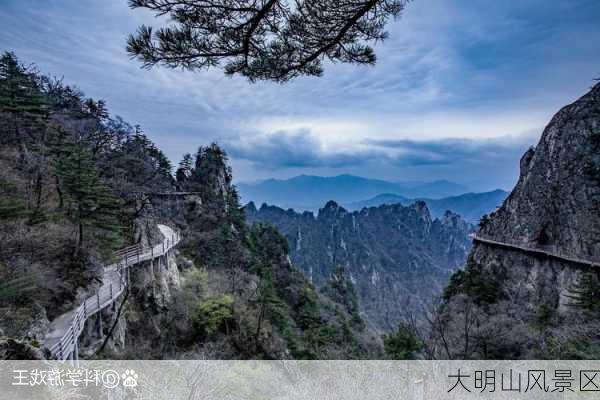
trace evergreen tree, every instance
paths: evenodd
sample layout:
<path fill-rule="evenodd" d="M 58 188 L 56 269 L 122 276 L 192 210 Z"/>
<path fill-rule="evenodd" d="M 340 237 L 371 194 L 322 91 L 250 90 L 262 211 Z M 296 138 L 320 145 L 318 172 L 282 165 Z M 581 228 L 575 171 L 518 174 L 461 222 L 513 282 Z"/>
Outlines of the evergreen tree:
<path fill-rule="evenodd" d="M 595 313 L 600 313 L 600 278 L 597 273 L 584 273 L 571 289 L 571 294 L 568 296 L 574 301 L 570 304 L 574 307 L 580 308 Z"/>
<path fill-rule="evenodd" d="M 0 180 L 0 221 L 15 219 L 27 216 L 28 212 L 24 203 L 15 193 L 15 187 L 8 182 Z"/>
<path fill-rule="evenodd" d="M 20 64 L 14 53 L 6 52 L 0 59 L 0 130 L 4 133 L 0 137 L 0 143 L 8 144 L 13 143 L 19 143 L 27 139 L 34 142 L 44 138 L 44 133 L 48 116 L 48 109 L 46 100 L 40 86 L 40 81 L 36 75 Z"/>
<path fill-rule="evenodd" d="M 101 239 L 108 245 L 113 245 L 118 238 L 120 227 L 118 220 L 119 203 L 102 181 L 89 151 L 81 140 L 63 143 L 61 152 L 58 158 L 56 169 L 65 198 L 67 216 L 78 228 L 78 248 L 82 249 L 85 239 L 85 233 L 88 228 L 102 230 Z"/>
<path fill-rule="evenodd" d="M 214 143 L 207 147 L 200 147 L 196 155 L 195 165 L 191 175 L 190 181 L 193 191 L 197 191 L 202 193 L 202 200 L 205 202 L 218 202 L 222 207 L 226 195 L 225 191 L 229 189 L 232 179 L 231 168 L 227 165 L 228 159 L 227 154 L 216 144 Z"/>
<path fill-rule="evenodd" d="M 302 75 L 320 76 L 325 61 L 365 64 L 374 64 L 377 58 L 370 44 L 387 38 L 384 28 L 389 19 L 397 18 L 403 10 L 407 0 L 361 0 L 347 1 L 325 0 L 297 0 L 289 2 L 274 0 L 205 0 L 201 1 L 143 0 L 129 0 L 130 7 L 146 9 L 158 16 L 167 16 L 170 21 L 169 25 L 153 31 L 152 27 L 142 25 L 135 34 L 129 37 L 127 51 L 142 62 L 145 67 L 163 64 L 169 67 L 193 70 L 222 66 L 227 75 L 240 74 L 251 80 L 269 80 L 284 82 Z"/>
<path fill-rule="evenodd" d="M 278 295 L 273 276 L 272 266 L 263 265 L 261 274 L 254 302 L 258 310 L 257 315 L 256 330 L 254 336 L 256 346 L 259 344 L 261 332 L 266 317 L 276 326 L 282 329 L 286 326 L 288 311 L 285 304 Z"/>
<path fill-rule="evenodd" d="M 319 325 L 322 323 L 320 315 L 320 308 L 317 300 L 317 296 L 313 288 L 306 283 L 301 290 L 296 308 L 297 314 L 297 321 L 300 328 L 307 330 Z"/>
<path fill-rule="evenodd" d="M 417 352 L 423 348 L 423 344 L 418 338 L 414 330 L 409 326 L 404 324 L 400 324 L 397 331 L 387 334 L 383 336 L 385 353 L 392 359 L 397 360 L 405 360 L 414 359 Z"/>
<path fill-rule="evenodd" d="M 172 183 L 172 178 L 171 174 L 172 166 L 168 159 L 143 132 L 139 126 L 135 126 L 135 132 L 127 141 L 124 146 L 124 151 L 128 157 L 128 165 L 123 166 L 129 171 L 135 171 L 138 177 L 133 179 L 141 186 L 153 186 L 155 181 L 160 181 L 161 185 L 166 180 Z M 155 188 L 147 187 L 151 190 Z M 143 172 L 143 174 L 138 173 Z"/>
<path fill-rule="evenodd" d="M 338 266 L 332 273 L 330 278 L 326 285 L 325 284 L 321 290 L 321 292 L 326 295 L 335 302 L 343 305 L 348 313 L 352 318 L 352 322 L 358 326 L 364 327 L 364 322 L 361 318 L 359 312 L 358 297 L 354 286 L 343 267 Z"/>
<path fill-rule="evenodd" d="M 193 161 L 192 154 L 186 153 L 183 157 L 176 172 L 176 180 L 179 185 L 183 184 L 191 175 Z"/>
<path fill-rule="evenodd" d="M 84 101 L 83 105 L 86 112 L 90 115 L 95 118 L 100 122 L 105 122 L 109 119 L 109 114 L 106 105 L 106 101 L 102 100 L 95 101 L 91 98 Z"/>

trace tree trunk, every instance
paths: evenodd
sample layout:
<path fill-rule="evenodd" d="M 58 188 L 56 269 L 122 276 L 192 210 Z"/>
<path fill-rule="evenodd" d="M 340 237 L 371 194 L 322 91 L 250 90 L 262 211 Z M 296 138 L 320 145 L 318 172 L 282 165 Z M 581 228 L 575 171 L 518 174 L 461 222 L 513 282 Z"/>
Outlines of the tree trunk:
<path fill-rule="evenodd" d="M 40 212 L 41 207 L 42 197 L 43 188 L 42 181 L 42 174 L 38 172 L 36 180 L 36 213 Z"/>
<path fill-rule="evenodd" d="M 59 210 L 62 210 L 64 206 L 63 194 L 61 188 L 60 189 L 60 184 L 59 177 L 57 176 L 55 177 L 56 187 L 56 191 L 59 198 Z"/>
<path fill-rule="evenodd" d="M 258 317 L 257 324 L 257 329 L 255 335 L 255 348 L 258 349 L 260 334 L 265 313 L 265 306 L 261 304 Z"/>
<path fill-rule="evenodd" d="M 78 239 L 78 248 L 81 249 L 82 249 L 83 245 L 83 224 L 80 220 L 78 228 L 79 232 Z"/>

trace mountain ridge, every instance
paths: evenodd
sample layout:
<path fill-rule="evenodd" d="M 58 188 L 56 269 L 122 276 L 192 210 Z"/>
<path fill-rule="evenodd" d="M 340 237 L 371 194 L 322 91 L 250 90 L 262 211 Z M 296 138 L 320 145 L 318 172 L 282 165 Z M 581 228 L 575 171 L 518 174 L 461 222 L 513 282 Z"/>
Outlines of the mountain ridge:
<path fill-rule="evenodd" d="M 301 175 L 286 179 L 276 179 L 272 178 L 250 184 L 241 182 L 236 185 L 244 203 L 252 201 L 260 205 L 264 202 L 287 208 L 291 207 L 300 210 L 310 209 L 317 210 L 319 206 L 332 199 L 342 204 L 366 199 L 384 193 L 391 193 L 413 198 L 422 197 L 439 198 L 462 194 L 469 191 L 467 187 L 445 180 L 438 180 L 430 182 L 394 182 L 377 179 L 373 179 L 347 174 L 324 177 L 312 175 Z"/>
<path fill-rule="evenodd" d="M 393 194 L 388 193 L 384 193 L 367 200 L 345 204 L 349 210 L 359 210 L 365 207 L 371 207 L 386 204 L 391 204 L 398 203 L 406 205 L 420 200 L 425 202 L 434 217 L 442 217 L 447 209 L 458 214 L 470 223 L 478 223 L 482 216 L 491 212 L 501 205 L 509 193 L 501 189 L 497 189 L 492 191 L 477 193 L 472 192 L 459 195 L 436 199 L 423 198 L 411 199 Z"/>
<path fill-rule="evenodd" d="M 455 214 L 448 212 L 441 218 L 432 219 L 426 203 L 419 201 L 407 206 L 395 204 L 349 211 L 334 201 L 328 201 L 317 214 L 307 211 L 299 213 L 291 209 L 285 210 L 279 207 L 263 204 L 259 209 L 251 202 L 244 209 L 248 223 L 254 225 L 266 222 L 276 227 L 287 239 L 293 263 L 318 287 L 338 268 L 342 268 L 356 287 L 361 311 L 367 321 L 381 330 L 392 330 L 402 320 L 404 313 L 421 311 L 435 295 L 440 295 L 451 274 L 463 263 L 471 244 L 468 235 L 474 228 Z"/>

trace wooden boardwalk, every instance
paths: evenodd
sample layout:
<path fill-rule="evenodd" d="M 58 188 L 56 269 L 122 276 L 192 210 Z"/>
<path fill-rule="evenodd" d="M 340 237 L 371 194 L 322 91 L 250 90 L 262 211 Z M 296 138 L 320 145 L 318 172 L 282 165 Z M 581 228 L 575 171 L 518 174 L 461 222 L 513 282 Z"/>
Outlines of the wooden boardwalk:
<path fill-rule="evenodd" d="M 194 195 L 201 195 L 201 192 L 144 192 L 143 194 L 150 197 L 182 197 Z"/>
<path fill-rule="evenodd" d="M 475 234 L 470 235 L 474 242 L 481 243 L 502 248 L 520 251 L 526 253 L 548 258 L 555 259 L 582 266 L 589 267 L 596 267 L 600 266 L 600 260 L 585 259 L 544 248 L 538 247 L 531 247 L 498 241 L 491 239 L 482 237 Z"/>
<path fill-rule="evenodd" d="M 53 358 L 59 360 L 78 360 L 78 339 L 83 331 L 86 320 L 108 306 L 114 303 L 124 291 L 129 283 L 129 269 L 138 264 L 165 256 L 180 242 L 180 235 L 168 226 L 157 225 L 164 238 L 161 244 L 148 248 L 143 248 L 139 246 L 131 246 L 114 253 L 118 258 L 117 262 L 104 268 L 103 283 L 97 293 L 87 298 L 76 308 L 52 321 L 49 332 L 44 341 L 44 347 L 49 350 Z"/>

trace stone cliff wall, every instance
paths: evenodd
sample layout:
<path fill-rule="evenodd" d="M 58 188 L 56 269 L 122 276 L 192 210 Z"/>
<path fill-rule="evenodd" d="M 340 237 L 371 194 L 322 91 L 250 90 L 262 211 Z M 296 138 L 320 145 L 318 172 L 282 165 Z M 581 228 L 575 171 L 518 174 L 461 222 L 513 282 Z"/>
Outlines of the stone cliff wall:
<path fill-rule="evenodd" d="M 558 259 L 477 242 L 470 253 L 465 271 L 455 276 L 447 291 L 447 302 L 443 310 L 450 351 L 442 354 L 449 358 L 593 358 L 599 348 L 600 340 L 598 336 L 599 317 L 595 311 L 580 306 L 582 293 L 580 287 L 586 278 L 591 285 L 598 283 L 598 269 Z M 588 260 L 600 260 L 600 83 L 588 93 L 557 113 L 545 129 L 537 146 L 527 151 L 522 158 L 519 181 L 500 209 L 492 214 L 479 233 L 483 237 L 536 249 L 541 249 Z M 584 303 L 600 300 L 597 292 L 591 286 Z M 459 326 L 471 326 L 472 330 L 467 332 Z M 464 351 L 466 338 L 470 340 Z"/>

